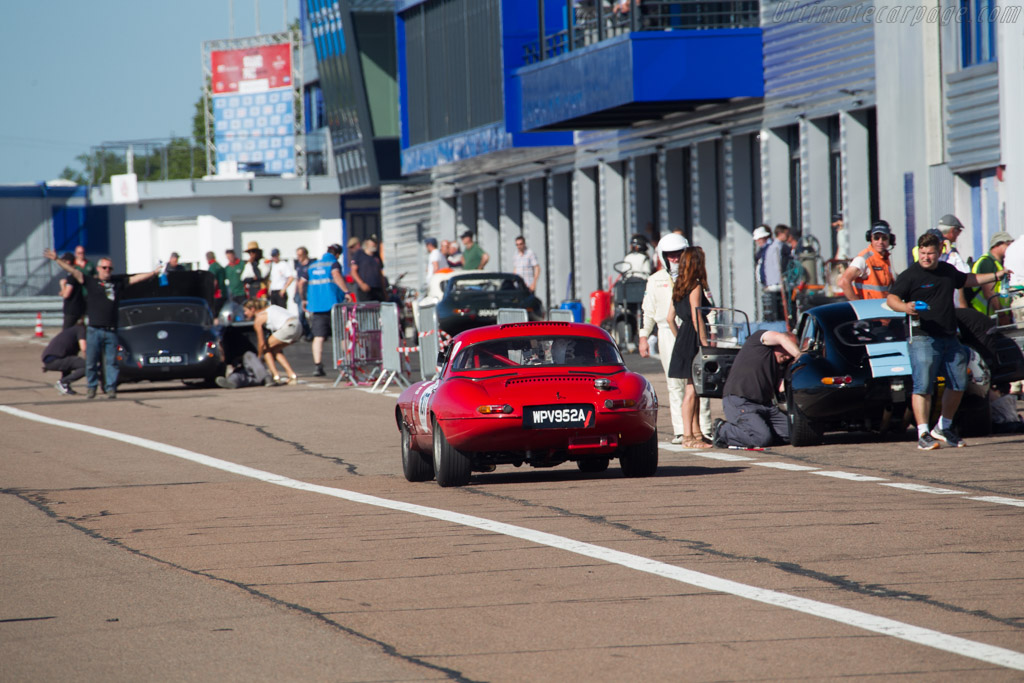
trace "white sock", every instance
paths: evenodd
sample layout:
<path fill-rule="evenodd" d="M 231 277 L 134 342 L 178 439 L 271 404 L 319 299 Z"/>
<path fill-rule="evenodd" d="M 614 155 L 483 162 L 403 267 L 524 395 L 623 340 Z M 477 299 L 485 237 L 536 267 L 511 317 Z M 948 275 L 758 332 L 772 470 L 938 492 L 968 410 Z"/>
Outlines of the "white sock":
<path fill-rule="evenodd" d="M 939 424 L 938 425 L 940 430 L 945 430 L 950 428 L 952 424 L 952 419 L 949 419 L 943 416 L 940 416 Z"/>
<path fill-rule="evenodd" d="M 917 426 L 918 434 L 919 438 L 925 434 L 929 431 L 928 424 L 918 424 Z"/>

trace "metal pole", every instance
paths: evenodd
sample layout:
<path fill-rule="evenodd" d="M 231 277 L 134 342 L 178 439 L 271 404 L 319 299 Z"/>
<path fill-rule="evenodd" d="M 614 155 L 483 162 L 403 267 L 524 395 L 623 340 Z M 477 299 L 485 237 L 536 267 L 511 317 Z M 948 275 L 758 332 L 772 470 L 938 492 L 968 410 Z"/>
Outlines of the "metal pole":
<path fill-rule="evenodd" d="M 598 42 L 603 41 L 605 37 L 604 8 L 604 4 L 603 0 L 597 0 L 596 5 L 596 16 L 598 35 Z"/>
<path fill-rule="evenodd" d="M 630 4 L 629 9 L 630 31 L 633 32 L 637 32 L 639 23 L 638 18 L 639 8 L 638 3 L 633 0 L 629 0 Z"/>
<path fill-rule="evenodd" d="M 568 43 L 567 50 L 571 52 L 574 48 L 575 38 L 575 13 L 573 9 L 573 0 L 566 0 L 565 4 L 566 8 L 567 38 Z"/>
<path fill-rule="evenodd" d="M 546 47 L 544 7 L 544 0 L 538 0 L 538 20 L 539 42 L 539 60 L 544 61 L 546 54 Z"/>

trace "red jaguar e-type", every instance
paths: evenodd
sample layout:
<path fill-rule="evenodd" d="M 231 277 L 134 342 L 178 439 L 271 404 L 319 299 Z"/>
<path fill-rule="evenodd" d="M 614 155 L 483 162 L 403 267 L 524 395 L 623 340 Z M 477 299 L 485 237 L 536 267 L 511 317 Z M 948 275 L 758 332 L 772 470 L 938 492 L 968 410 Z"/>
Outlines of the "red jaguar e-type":
<path fill-rule="evenodd" d="M 479 327 L 459 334 L 438 358 L 441 370 L 437 379 L 415 383 L 399 396 L 395 417 L 402 436 L 403 473 L 410 482 L 434 479 L 443 487 L 465 485 L 473 472 L 491 472 L 499 464 L 550 467 L 573 460 L 582 472 L 604 472 L 611 458 L 618 457 L 623 474 L 628 477 L 652 476 L 658 468 L 658 451 L 656 425 L 658 402 L 651 384 L 642 376 L 627 370 L 615 344 L 603 329 L 589 324 L 561 322 L 529 322 Z"/>

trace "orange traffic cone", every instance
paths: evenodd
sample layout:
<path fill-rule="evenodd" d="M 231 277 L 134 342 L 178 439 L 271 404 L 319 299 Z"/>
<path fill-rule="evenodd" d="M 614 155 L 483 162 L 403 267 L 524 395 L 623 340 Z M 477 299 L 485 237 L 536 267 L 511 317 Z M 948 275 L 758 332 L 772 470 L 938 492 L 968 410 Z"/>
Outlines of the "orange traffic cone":
<path fill-rule="evenodd" d="M 44 337 L 41 312 L 37 312 L 37 318 L 35 328 L 35 337 Z"/>

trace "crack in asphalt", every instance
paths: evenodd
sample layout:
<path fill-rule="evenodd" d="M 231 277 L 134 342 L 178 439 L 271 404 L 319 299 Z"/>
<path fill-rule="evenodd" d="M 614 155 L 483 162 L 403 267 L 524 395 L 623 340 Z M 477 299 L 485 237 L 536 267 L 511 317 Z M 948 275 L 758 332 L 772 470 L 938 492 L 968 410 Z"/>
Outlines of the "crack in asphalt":
<path fill-rule="evenodd" d="M 32 505 L 59 523 L 63 523 L 86 535 L 138 556 L 194 575 L 228 584 L 271 603 L 312 617 L 346 634 L 360 639 L 377 646 L 386 655 L 441 673 L 450 680 L 462 683 L 484 683 L 467 677 L 460 671 L 429 662 L 419 656 L 401 653 L 395 646 L 349 627 L 329 617 L 327 613 L 276 597 L 256 589 L 251 585 L 206 572 L 192 569 L 131 547 L 116 538 L 111 538 L 56 513 L 42 495 L 15 489 L 0 489 L 0 494 L 11 495 Z"/>
<path fill-rule="evenodd" d="M 915 602 L 958 614 L 973 616 L 1019 629 L 1024 629 L 1024 617 L 1001 617 L 984 610 L 973 610 L 938 600 L 924 594 L 892 589 L 880 584 L 872 584 L 859 582 L 842 575 L 834 575 L 810 569 L 794 562 L 786 562 L 758 556 L 739 555 L 716 549 L 710 543 L 689 539 L 675 539 L 621 522 L 612 521 L 603 515 L 593 515 L 575 512 L 563 508 L 490 492 L 474 487 L 463 487 L 462 491 L 500 500 L 522 506 L 548 510 L 561 516 L 582 519 L 592 523 L 617 529 L 648 540 L 678 544 L 696 552 L 723 559 L 767 565 L 786 573 L 818 581 L 845 591 L 877 597 Z"/>
<path fill-rule="evenodd" d="M 280 437 L 271 432 L 261 425 L 247 423 L 240 421 L 203 415 L 196 415 L 197 418 L 243 426 L 252 428 L 262 435 L 270 439 L 290 446 L 300 453 L 318 458 L 324 459 L 342 466 L 346 468 L 347 473 L 356 476 L 362 476 L 357 470 L 357 466 L 344 460 L 344 459 L 315 452 L 308 449 L 303 444 Z"/>

